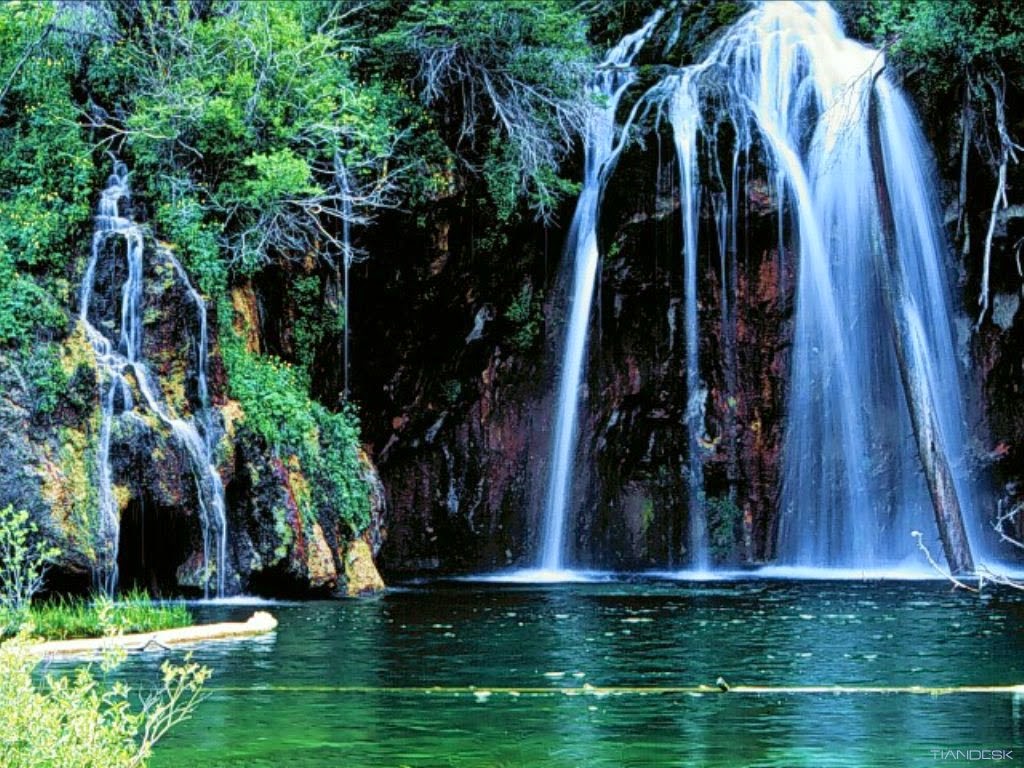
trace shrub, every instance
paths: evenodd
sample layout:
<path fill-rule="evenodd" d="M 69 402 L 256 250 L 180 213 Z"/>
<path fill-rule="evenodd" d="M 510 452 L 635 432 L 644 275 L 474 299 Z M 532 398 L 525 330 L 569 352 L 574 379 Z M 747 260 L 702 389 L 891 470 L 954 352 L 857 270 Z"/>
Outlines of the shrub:
<path fill-rule="evenodd" d="M 232 396 L 238 399 L 245 414 L 245 422 L 281 456 L 296 455 L 309 479 L 313 481 L 314 501 L 319 510 L 331 513 L 348 524 L 355 535 L 369 524 L 369 493 L 359 458 L 359 423 L 353 410 L 333 412 L 309 398 L 300 370 L 273 357 L 249 353 L 229 331 L 222 335 L 222 347 Z"/>
<path fill-rule="evenodd" d="M 7 768 L 38 768 L 43 765 L 64 768 L 138 768 L 146 765 L 154 744 L 174 725 L 189 717 L 203 698 L 202 688 L 211 671 L 186 658 L 183 665 L 163 664 L 161 687 L 154 693 L 139 700 L 135 708 L 130 688 L 119 683 L 106 687 L 99 683 L 87 665 L 66 676 L 47 675 L 38 687 L 33 677 L 38 660 L 21 638 L 0 645 L 0 764 Z M 109 670 L 116 663 L 114 659 L 104 667 Z"/>
<path fill-rule="evenodd" d="M 38 526 L 30 520 L 28 512 L 24 510 L 16 511 L 9 505 L 0 510 L 0 612 L 7 621 L 23 616 L 35 594 L 42 586 L 47 568 L 59 554 L 59 550 L 49 546 L 39 535 Z"/>

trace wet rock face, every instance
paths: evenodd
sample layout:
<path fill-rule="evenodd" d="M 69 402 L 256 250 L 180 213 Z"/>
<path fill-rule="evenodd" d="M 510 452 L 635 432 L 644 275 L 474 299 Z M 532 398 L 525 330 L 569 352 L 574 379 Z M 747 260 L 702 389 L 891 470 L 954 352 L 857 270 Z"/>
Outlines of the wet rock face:
<path fill-rule="evenodd" d="M 381 552 L 381 564 L 386 570 L 410 571 L 494 569 L 529 563 L 540 522 L 534 493 L 541 487 L 548 413 L 530 397 L 530 386 L 501 378 L 514 376 L 514 363 L 493 359 L 481 374 L 475 399 L 461 415 L 454 408 L 433 422 L 443 421 L 437 432 L 413 439 L 413 444 L 394 443 L 380 467 L 387 500 L 386 535 Z"/>
<path fill-rule="evenodd" d="M 606 206 L 621 206 L 620 222 L 611 234 L 602 276 L 599 330 L 592 339 L 588 394 L 584 408 L 584 435 L 594 461 L 577 456 L 577 485 L 585 496 L 576 509 L 576 561 L 599 567 L 635 569 L 682 566 L 688 562 L 688 506 L 685 362 L 680 221 L 672 195 L 661 192 L 646 200 L 617 199 L 612 192 Z M 774 207 L 755 176 L 746 187 L 744 236 L 740 253 L 727 255 L 723 287 L 722 258 L 715 244 L 710 210 L 704 206 L 699 240 L 698 314 L 704 434 L 698 437 L 712 560 L 718 564 L 754 562 L 771 556 L 786 389 L 793 279 L 791 258 L 777 253 Z"/>
<path fill-rule="evenodd" d="M 359 403 L 364 438 L 380 473 L 387 502 L 379 561 L 384 572 L 489 569 L 525 563 L 532 554 L 539 516 L 534 496 L 542 486 L 538 474 L 544 470 L 549 410 L 542 405 L 551 388 L 550 372 L 543 364 L 544 233 L 525 223 L 504 245 L 482 245 L 492 236 L 472 208 L 449 208 L 441 203 L 423 229 L 400 217 L 374 227 L 363 246 L 374 255 L 356 273 L 351 301 L 353 398 Z M 550 267 L 557 266 L 552 250 Z"/>
<path fill-rule="evenodd" d="M 522 232 L 519 250 L 474 251 L 468 241 L 471 223 L 441 211 L 419 241 L 377 242 L 359 289 L 378 320 L 363 332 L 377 342 L 372 348 L 356 346 L 356 396 L 362 405 L 364 429 L 381 472 L 389 505 L 380 562 L 385 571 L 463 571 L 530 566 L 536 562 L 554 413 L 552 399 L 568 289 L 558 276 L 562 231 L 548 231 L 547 252 L 532 245 L 538 238 Z M 660 568 L 686 563 L 686 457 L 681 225 L 670 185 L 657 186 L 657 174 L 624 161 L 606 197 L 601 234 L 604 256 L 591 327 L 567 545 L 570 564 L 605 568 Z M 776 253 L 775 211 L 766 184 L 751 176 L 745 209 L 751 233 L 742 253 L 730 266 L 728 289 L 734 309 L 724 325 L 719 311 L 722 288 L 708 210 L 702 225 L 700 294 L 701 377 L 706 387 L 706 432 L 701 446 L 708 495 L 715 504 L 718 561 L 743 562 L 770 556 L 778 478 L 792 292 L 792 267 Z M 531 290 L 545 293 L 539 326 L 544 338 L 517 348 L 510 309 L 520 287 L 487 282 L 493 274 L 528 274 Z"/>
<path fill-rule="evenodd" d="M 314 506 L 308 482 L 296 457 L 276 458 L 261 440 L 243 425 L 234 435 L 235 465 L 228 488 L 230 559 L 235 565 L 237 582 L 242 589 L 260 594 L 306 595 L 310 594 L 337 595 L 361 594 L 381 588 L 370 577 L 373 567 L 372 542 L 380 535 L 372 523 L 359 541 L 364 548 L 357 551 L 370 562 L 361 562 L 352 573 L 348 560 L 353 544 L 350 533 L 342 522 Z M 373 466 L 366 461 L 364 465 L 371 490 L 371 520 L 383 519 L 383 496 L 379 493 L 380 481 Z M 352 579 L 358 580 L 359 588 L 353 586 Z"/>
<path fill-rule="evenodd" d="M 975 431 L 988 438 L 974 448 L 973 454 L 980 470 L 991 476 L 992 498 L 984 510 L 990 522 L 985 529 L 994 529 L 998 517 L 1018 511 L 1004 521 L 1003 532 L 1018 541 L 1024 541 L 1024 354 L 1024 313 L 1018 311 L 1012 315 L 1005 311 L 1002 317 L 993 311 L 993 322 L 985 324 L 972 338 L 973 359 L 979 361 L 975 372 L 985 396 L 984 427 Z M 998 538 L 994 530 L 987 530 L 990 536 Z"/>
<path fill-rule="evenodd" d="M 41 530 L 60 550 L 65 572 L 64 582 L 76 588 L 88 583 L 99 543 L 96 539 L 91 463 L 96 437 L 95 422 L 98 403 L 95 393 L 95 370 L 89 345 L 77 331 L 61 342 L 32 348 L 25 352 L 10 350 L 0 351 L 0 459 L 0 506 L 27 510 Z"/>

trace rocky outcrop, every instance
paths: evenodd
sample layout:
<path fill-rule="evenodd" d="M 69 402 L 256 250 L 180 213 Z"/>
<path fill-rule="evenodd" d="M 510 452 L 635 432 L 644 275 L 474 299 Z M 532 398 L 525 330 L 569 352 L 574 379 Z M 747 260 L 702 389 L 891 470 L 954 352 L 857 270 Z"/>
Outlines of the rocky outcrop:
<path fill-rule="evenodd" d="M 309 482 L 297 457 L 275 458 L 263 442 L 243 425 L 234 436 L 236 451 L 232 482 L 228 485 L 232 555 L 241 581 L 255 591 L 276 594 L 362 594 L 383 589 L 383 583 L 376 571 L 369 542 L 376 536 L 373 525 L 358 539 L 341 522 L 315 506 Z M 378 482 L 370 485 L 372 519 L 380 520 L 383 515 Z M 376 469 L 364 459 L 365 473 L 374 477 Z"/>
<path fill-rule="evenodd" d="M 378 574 L 375 580 L 370 544 L 380 549 L 384 496 L 376 470 L 365 454 L 361 458 L 364 484 L 370 497 L 371 525 L 359 538 L 331 512 L 315 505 L 304 469 L 296 456 L 278 456 L 253 433 L 239 404 L 226 396 L 226 377 L 215 338 L 206 339 L 212 346 L 207 368 L 215 462 L 229 500 L 226 592 L 358 594 L 383 588 Z M 100 533 L 97 479 L 101 423 L 96 355 L 79 321 L 63 340 L 20 351 L 0 351 L 0 382 L 6 395 L 0 399 L 0 504 L 25 508 L 62 553 L 49 581 L 55 588 L 86 589 L 102 565 L 102 553 L 113 545 Z M 159 595 L 204 590 L 211 539 L 204 542 L 194 458 L 166 420 L 146 407 L 137 381 L 130 375 L 127 400 L 122 392 L 111 423 L 110 467 L 119 523 L 117 558 L 120 587 L 141 587 Z M 174 262 L 171 247 L 147 241 L 144 261 L 142 355 L 161 391 L 157 395 L 169 418 L 195 420 L 202 407 L 198 375 L 199 315 Z M 98 260 L 89 319 L 119 317 L 122 260 L 114 250 Z M 232 296 L 241 327 L 255 321 L 255 293 L 243 285 Z M 259 337 L 253 329 L 240 336 L 258 348 Z M 210 316 L 209 329 L 216 328 L 216 316 Z M 104 332 L 117 334 L 107 321 Z"/>
<path fill-rule="evenodd" d="M 344 572 L 346 593 L 352 597 L 375 593 L 384 589 L 384 583 L 374 562 L 370 546 L 367 542 L 362 539 L 358 539 L 349 543 L 344 555 Z"/>
<path fill-rule="evenodd" d="M 91 349 L 78 328 L 62 342 L 43 345 L 29 351 L 0 350 L 0 470 L 0 507 L 9 505 L 29 511 L 33 519 L 62 552 L 62 561 L 71 582 L 87 583 L 99 543 L 96 539 L 95 494 L 92 471 L 97 433 L 96 371 Z"/>

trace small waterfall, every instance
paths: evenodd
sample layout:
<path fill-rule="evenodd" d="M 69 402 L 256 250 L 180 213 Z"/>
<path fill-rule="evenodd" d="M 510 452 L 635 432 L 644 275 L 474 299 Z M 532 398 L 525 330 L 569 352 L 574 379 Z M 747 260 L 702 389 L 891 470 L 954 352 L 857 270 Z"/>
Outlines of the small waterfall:
<path fill-rule="evenodd" d="M 883 152 L 895 216 L 896 241 L 908 299 L 904 309 L 914 390 L 924 394 L 966 518 L 972 519 L 973 490 L 965 465 L 965 420 L 960 375 L 954 351 L 945 247 L 926 144 L 904 99 L 880 72 L 883 54 L 846 38 L 835 13 L 826 3 L 764 2 L 741 18 L 701 63 L 668 78 L 662 86 L 675 137 L 681 175 L 684 236 L 684 285 L 691 490 L 702 486 L 694 449 L 700 434 L 703 400 L 696 364 L 695 253 L 700 180 L 696 172 L 696 136 L 703 131 L 714 155 L 719 124 L 701 125 L 700 112 L 704 86 L 718 100 L 717 120 L 729 120 L 733 137 L 731 195 L 735 198 L 738 156 L 761 155 L 779 199 L 780 264 L 784 263 L 783 234 L 795 241 L 797 256 L 796 301 L 787 423 L 785 429 L 778 557 L 783 564 L 859 568 L 893 564 L 915 554 L 911 530 L 937 531 L 912 425 L 876 258 L 882 237 L 869 146 L 868 104 L 874 88 L 880 107 Z M 737 204 L 712 199 L 721 251 L 735 222 Z M 691 507 L 691 545 L 699 568 L 703 514 Z M 727 313 L 723 260 L 723 328 Z"/>
<path fill-rule="evenodd" d="M 697 166 L 697 140 L 701 122 L 694 77 L 700 69 L 688 69 L 680 76 L 669 105 L 669 119 L 672 127 L 680 174 L 680 189 L 683 230 L 685 377 L 687 403 L 684 414 L 687 436 L 688 476 L 688 513 L 689 525 L 688 550 L 691 568 L 705 571 L 709 565 L 709 551 L 700 440 L 704 433 L 706 389 L 701 384 L 699 372 L 699 335 L 697 290 L 698 248 L 698 229 L 700 209 L 700 185 Z"/>
<path fill-rule="evenodd" d="M 169 428 L 188 454 L 196 483 L 204 550 L 205 594 L 209 597 L 211 572 L 216 575 L 215 589 L 218 596 L 223 595 L 227 568 L 227 532 L 223 484 L 214 464 L 215 439 L 207 380 L 207 331 L 205 302 L 192 286 L 180 264 L 167 250 L 160 254 L 170 262 L 196 308 L 199 319 L 197 363 L 199 414 L 195 420 L 184 420 L 172 415 L 165 403 L 158 385 L 142 357 L 142 326 L 144 237 L 140 227 L 120 211 L 130 198 L 127 167 L 117 162 L 99 202 L 90 257 L 79 294 L 79 317 L 95 353 L 100 380 L 101 423 L 97 459 L 100 525 L 99 535 L 106 548 L 99 558 L 98 585 L 110 595 L 117 589 L 120 513 L 113 489 L 110 453 L 113 420 L 120 414 L 132 412 L 136 407 L 147 409 Z M 118 239 L 124 240 L 127 271 L 120 293 L 119 317 L 98 317 L 92 303 L 97 267 L 109 242 Z M 142 398 L 137 405 L 133 394 L 133 384 Z M 100 329 L 117 328 L 119 318 L 119 334 Z"/>
<path fill-rule="evenodd" d="M 586 354 L 587 338 L 599 259 L 597 236 L 598 210 L 604 185 L 625 143 L 625 135 L 632 118 L 621 129 L 616 126 L 616 111 L 622 96 L 636 78 L 630 65 L 663 13 L 659 12 L 650 17 L 642 28 L 622 39 L 606 56 L 597 69 L 589 88 L 595 104 L 584 132 L 584 181 L 567 239 L 566 255 L 571 254 L 574 267 L 569 318 L 563 344 L 549 476 L 544 508 L 544 528 L 539 565 L 544 571 L 563 570 L 567 511 L 571 490 L 576 444 L 579 395 Z"/>
<path fill-rule="evenodd" d="M 205 302 L 193 286 L 181 264 L 170 251 L 163 250 L 162 255 L 170 261 L 180 281 L 185 288 L 196 309 L 199 322 L 197 345 L 197 390 L 200 406 L 196 427 L 202 439 L 201 450 L 188 450 L 194 464 L 203 533 L 204 562 L 208 571 L 210 563 L 216 563 L 216 596 L 224 596 L 227 565 L 227 533 L 225 497 L 223 484 L 215 465 L 216 436 L 212 416 L 207 377 L 208 355 L 207 315 Z M 186 429 L 186 435 L 182 438 L 186 445 L 191 444 L 192 439 L 189 423 L 164 419 L 178 435 L 182 424 Z M 211 559 L 211 533 L 215 539 L 216 557 Z"/>
<path fill-rule="evenodd" d="M 351 235 L 353 214 L 352 195 L 348 172 L 343 160 L 338 157 L 335 162 L 336 174 L 341 192 L 342 215 L 341 219 L 342 237 L 341 241 L 343 269 L 343 391 L 345 399 L 349 399 L 350 349 L 350 272 L 354 257 Z"/>

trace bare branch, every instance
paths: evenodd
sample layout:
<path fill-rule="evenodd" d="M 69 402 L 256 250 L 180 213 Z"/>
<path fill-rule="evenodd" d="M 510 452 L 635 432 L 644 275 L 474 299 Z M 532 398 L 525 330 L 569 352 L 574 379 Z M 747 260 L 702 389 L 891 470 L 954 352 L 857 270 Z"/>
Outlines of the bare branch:
<path fill-rule="evenodd" d="M 1000 73 L 999 83 L 990 78 L 985 78 L 995 100 L 996 123 L 1000 144 L 998 159 L 998 170 L 997 183 L 984 248 L 981 290 L 978 302 L 981 308 L 975 327 L 980 328 L 989 307 L 989 288 L 992 244 L 995 231 L 999 208 L 1005 209 L 1008 205 L 1006 191 L 1008 162 L 1017 162 L 1016 150 L 1022 148 L 1012 140 L 1006 125 L 1005 105 L 1006 85 L 1004 74 Z"/>
<path fill-rule="evenodd" d="M 972 587 L 964 583 L 942 568 L 935 560 L 928 549 L 923 542 L 923 535 L 918 531 L 912 531 L 911 534 L 915 539 L 918 547 L 924 554 L 931 567 L 939 574 L 950 581 L 957 587 L 976 593 L 980 592 L 981 586 L 977 588 Z"/>

